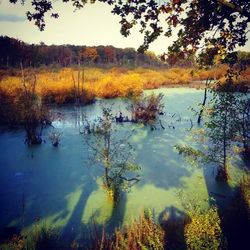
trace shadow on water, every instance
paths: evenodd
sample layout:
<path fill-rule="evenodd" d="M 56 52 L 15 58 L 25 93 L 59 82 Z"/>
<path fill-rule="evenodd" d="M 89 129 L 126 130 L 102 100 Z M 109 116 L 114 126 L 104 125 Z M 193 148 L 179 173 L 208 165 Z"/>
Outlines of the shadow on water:
<path fill-rule="evenodd" d="M 213 173 L 211 173 L 211 168 L 204 168 L 204 173 L 205 181 L 209 195 L 210 205 L 216 206 L 220 220 L 221 228 L 224 236 L 227 242 L 227 246 L 226 249 L 233 250 L 238 249 L 236 250 L 246 249 L 246 246 L 249 246 L 250 239 L 249 238 L 250 226 L 250 222 L 247 211 L 246 212 L 246 207 L 240 193 L 239 189 L 232 188 L 227 182 L 216 181 Z"/>
<path fill-rule="evenodd" d="M 180 159 L 182 158 L 174 151 L 174 147 L 177 139 L 181 138 L 183 132 L 177 126 L 175 130 L 168 128 L 164 130 L 151 131 L 147 126 L 141 130 L 148 134 L 139 140 L 135 145 L 137 156 L 136 160 L 143 166 L 142 171 L 143 180 L 137 185 L 141 187 L 146 184 L 152 184 L 156 187 L 164 189 L 169 189 L 174 187 L 179 188 L 183 187 L 182 177 L 188 177 L 192 175 L 194 169 L 188 168 Z"/>
<path fill-rule="evenodd" d="M 158 218 L 158 221 L 165 232 L 165 236 L 164 240 L 166 244 L 165 250 L 183 250 L 187 249 L 184 234 L 184 230 L 186 225 L 191 222 L 191 218 L 184 212 L 173 206 L 164 209 L 160 214 Z"/>
<path fill-rule="evenodd" d="M 96 224 L 95 217 L 99 215 L 99 210 L 95 211 L 89 219 L 89 223 L 84 223 L 82 220 L 82 216 L 84 211 L 84 207 L 86 206 L 87 199 L 91 194 L 95 190 L 88 185 L 83 190 L 78 202 L 73 211 L 70 218 L 67 223 L 62 229 L 61 238 L 65 243 L 69 244 L 75 241 L 79 242 L 83 245 L 87 243 L 91 243 L 91 238 L 95 236 L 95 234 L 101 234 L 104 229 L 108 233 L 112 234 L 116 228 L 119 228 L 123 223 L 125 212 L 127 197 L 125 193 L 121 194 L 120 199 L 115 203 L 113 203 L 112 213 L 110 217 L 104 224 Z M 106 202 L 111 202 L 110 200 Z"/>
<path fill-rule="evenodd" d="M 122 226 L 124 220 L 125 212 L 127 197 L 126 193 L 122 193 L 119 199 L 115 204 L 112 200 L 107 200 L 107 202 L 112 202 L 112 212 L 109 218 L 105 222 L 100 224 L 96 222 L 96 218 L 100 215 L 100 211 L 96 210 L 90 217 L 87 223 L 81 222 L 81 217 L 82 213 L 76 212 L 74 211 L 72 215 L 75 218 L 70 219 L 68 224 L 64 228 L 61 238 L 67 245 L 71 244 L 74 242 L 82 249 L 91 249 L 92 246 L 96 246 L 99 244 L 96 242 L 103 238 L 102 237 L 104 232 L 109 235 L 113 235 L 114 231 Z M 76 230 L 76 224 L 78 227 L 78 234 L 76 234 L 76 231 L 72 230 L 73 226 Z M 77 219 L 77 221 L 74 220 Z"/>
<path fill-rule="evenodd" d="M 66 224 L 63 228 L 61 235 L 61 238 L 66 242 L 72 242 L 78 235 L 81 232 L 83 224 L 82 219 L 83 213 L 88 199 L 93 191 L 97 189 L 97 184 L 93 182 L 89 182 L 91 183 L 87 183 L 83 186 L 81 194 L 79 199 L 69 219 Z"/>
<path fill-rule="evenodd" d="M 38 220 L 47 224 L 61 227 L 66 222 L 66 227 L 65 232 L 72 228 L 75 222 L 78 228 L 78 219 L 83 212 L 88 198 L 97 186 L 95 178 L 99 175 L 98 170 L 89 167 L 85 162 L 85 157 L 82 143 L 82 139 L 77 132 L 64 133 L 63 141 L 59 148 L 53 148 L 49 143 L 45 144 L 40 147 L 28 148 L 20 144 L 22 141 L 22 134 L 15 134 L 10 139 L 5 141 L 6 147 L 12 147 L 16 153 L 15 157 L 11 156 L 12 152 L 9 150 L 0 161 L 5 167 L 0 169 L 0 189 L 1 198 L 0 203 L 1 207 L 0 212 L 0 238 L 4 237 L 6 239 L 19 232 L 24 226 L 28 227 L 32 225 Z M 80 197 L 77 202 L 77 199 L 80 193 Z M 0 150 L 3 145 L 0 145 Z M 17 163 L 22 162 L 22 164 Z"/>
<path fill-rule="evenodd" d="M 115 228 L 118 228 L 122 226 L 124 219 L 126 206 L 127 198 L 127 194 L 125 193 L 121 193 L 119 199 L 116 203 L 113 204 L 112 214 L 105 226 L 106 229 L 108 233 L 113 233 Z"/>

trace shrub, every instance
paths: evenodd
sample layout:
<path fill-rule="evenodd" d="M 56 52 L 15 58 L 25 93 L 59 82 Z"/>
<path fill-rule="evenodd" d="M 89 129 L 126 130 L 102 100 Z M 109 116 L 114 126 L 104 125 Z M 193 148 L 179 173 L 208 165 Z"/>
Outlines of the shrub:
<path fill-rule="evenodd" d="M 164 105 L 163 106 L 162 101 L 163 96 L 162 94 L 154 95 L 156 94 L 152 94 L 148 96 L 141 96 L 137 98 L 134 98 L 131 106 L 132 114 L 132 119 L 133 121 L 142 123 L 146 125 L 155 125 L 153 124 L 157 121 L 159 114 L 163 113 L 163 109 Z"/>
<path fill-rule="evenodd" d="M 122 97 L 127 97 L 141 94 L 143 89 L 147 89 L 158 88 L 164 86 L 182 84 L 187 85 L 193 80 L 205 80 L 209 77 L 218 79 L 222 82 L 227 69 L 226 65 L 221 65 L 218 67 L 207 70 L 182 68 L 160 69 L 153 69 L 137 68 L 132 71 L 125 68 L 113 68 L 109 69 L 89 68 L 67 68 L 54 70 L 41 68 L 37 69 L 29 69 L 25 70 L 25 75 L 35 74 L 37 78 L 37 93 L 42 100 L 47 103 L 63 104 L 76 102 L 76 96 L 82 104 L 87 104 L 93 102 L 95 97 L 107 98 Z M 16 69 L 13 73 L 10 69 L 9 71 L 0 71 L 0 92 L 5 91 L 9 93 L 15 94 L 15 89 L 20 86 L 21 72 Z M 250 83 L 250 67 L 239 76 L 237 83 Z"/>
<path fill-rule="evenodd" d="M 216 208 L 212 207 L 205 213 L 203 212 L 194 211 L 190 211 L 189 214 L 191 218 L 191 222 L 185 226 L 184 232 L 186 244 L 188 249 L 200 250 L 205 249 L 203 250 L 216 249 L 223 249 L 223 246 L 225 246 L 225 242 L 220 225 L 220 219 L 217 212 Z"/>

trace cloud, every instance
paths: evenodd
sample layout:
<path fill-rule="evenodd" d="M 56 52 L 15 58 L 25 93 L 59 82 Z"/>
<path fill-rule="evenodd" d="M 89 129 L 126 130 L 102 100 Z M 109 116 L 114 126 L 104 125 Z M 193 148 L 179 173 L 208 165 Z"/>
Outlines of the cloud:
<path fill-rule="evenodd" d="M 4 14 L 0 13 L 0 22 L 22 22 L 26 20 L 26 17 L 22 16 L 11 15 L 9 14 Z"/>

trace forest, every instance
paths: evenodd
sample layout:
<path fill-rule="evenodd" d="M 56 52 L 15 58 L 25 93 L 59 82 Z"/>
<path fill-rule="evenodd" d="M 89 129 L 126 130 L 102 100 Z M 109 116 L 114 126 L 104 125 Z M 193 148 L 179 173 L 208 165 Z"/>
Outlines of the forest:
<path fill-rule="evenodd" d="M 8 27 L 22 27 L 15 21 L 0 31 L 0 249 L 7 250 L 83 250 L 138 250 L 208 250 L 237 250 L 249 248 L 250 216 L 250 60 L 249 40 L 250 1 L 228 0 L 199 0 L 185 1 L 176 0 L 160 1 L 150 0 L 112 1 L 108 0 L 88 1 L 68 1 L 34 0 L 30 1 L 8 0 L 8 10 L 27 5 L 26 19 L 44 35 L 44 42 L 27 43 L 23 29 L 23 40 L 14 38 L 8 32 Z M 128 38 L 134 28 L 143 35 L 143 42 L 136 48 L 102 44 L 94 39 L 91 46 L 69 44 L 63 41 L 60 45 L 46 45 L 46 29 L 56 21 L 63 23 L 62 10 L 67 14 L 67 6 L 72 6 L 76 9 L 72 16 L 89 5 L 97 7 L 93 11 L 102 11 L 101 6 L 109 6 L 112 14 L 120 18 L 119 22 L 121 35 Z M 151 50 L 151 45 L 164 35 L 169 45 L 167 52 L 159 53 Z"/>

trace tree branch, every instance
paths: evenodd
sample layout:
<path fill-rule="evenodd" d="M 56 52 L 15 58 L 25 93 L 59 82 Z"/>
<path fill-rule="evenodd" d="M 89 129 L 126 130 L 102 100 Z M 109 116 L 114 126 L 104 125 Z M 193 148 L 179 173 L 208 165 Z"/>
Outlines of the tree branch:
<path fill-rule="evenodd" d="M 219 3 L 220 4 L 229 8 L 233 10 L 234 11 L 238 12 L 243 15 L 249 19 L 250 19 L 250 13 L 249 13 L 238 6 L 225 0 L 217 0 Z"/>

